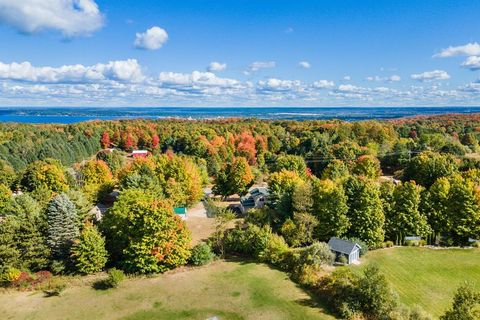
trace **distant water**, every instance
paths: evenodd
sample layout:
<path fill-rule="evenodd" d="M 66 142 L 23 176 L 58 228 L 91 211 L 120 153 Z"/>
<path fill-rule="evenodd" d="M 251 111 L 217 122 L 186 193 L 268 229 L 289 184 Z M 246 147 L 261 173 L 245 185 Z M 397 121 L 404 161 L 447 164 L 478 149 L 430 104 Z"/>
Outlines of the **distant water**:
<path fill-rule="evenodd" d="M 0 122 L 45 123 L 56 123 L 67 124 L 91 120 L 133 119 L 138 118 L 152 119 L 171 118 L 199 119 L 238 118 L 283 119 L 292 120 L 337 119 L 352 121 L 375 119 L 381 120 L 420 115 L 434 115 L 452 113 L 460 113 L 464 114 L 480 112 L 480 107 L 227 107 L 223 108 L 217 107 L 125 107 L 118 108 L 92 107 L 85 108 L 72 107 L 0 107 Z"/>

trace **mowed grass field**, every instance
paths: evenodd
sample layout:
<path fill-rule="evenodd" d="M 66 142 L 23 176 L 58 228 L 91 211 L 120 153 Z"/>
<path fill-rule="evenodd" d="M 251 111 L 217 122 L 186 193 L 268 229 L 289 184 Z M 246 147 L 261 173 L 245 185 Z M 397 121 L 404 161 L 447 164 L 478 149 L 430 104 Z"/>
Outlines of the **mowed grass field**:
<path fill-rule="evenodd" d="M 77 285 L 69 288 L 59 297 L 45 298 L 41 292 L 0 292 L 0 319 L 7 319 L 131 319 L 207 319 L 215 316 L 222 319 L 335 319 L 322 312 L 322 308 L 310 296 L 288 279 L 286 274 L 262 264 L 218 261 L 208 266 L 161 275 L 150 278 L 133 279 L 125 280 L 118 289 L 102 291 L 94 290 L 88 285 Z"/>
<path fill-rule="evenodd" d="M 466 281 L 474 284 L 476 288 L 480 289 L 480 249 L 438 249 L 403 247 L 371 251 L 362 260 L 362 265 L 351 267 L 357 270 L 363 268 L 369 264 L 377 264 L 399 295 L 401 302 L 411 306 L 418 305 L 431 314 L 437 317 L 444 313 L 449 307 L 456 289 Z"/>

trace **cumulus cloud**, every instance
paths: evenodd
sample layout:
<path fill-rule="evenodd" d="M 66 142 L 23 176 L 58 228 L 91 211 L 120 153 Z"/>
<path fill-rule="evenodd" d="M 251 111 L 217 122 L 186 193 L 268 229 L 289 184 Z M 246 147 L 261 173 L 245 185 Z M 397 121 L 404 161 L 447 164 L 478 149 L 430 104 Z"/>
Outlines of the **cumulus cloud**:
<path fill-rule="evenodd" d="M 207 86 L 230 87 L 238 86 L 240 82 L 234 79 L 224 78 L 219 77 L 214 74 L 215 73 L 207 72 L 194 71 L 191 73 L 162 72 L 161 72 L 158 78 L 161 85 L 168 87 L 182 87 Z"/>
<path fill-rule="evenodd" d="M 312 67 L 311 66 L 309 62 L 307 61 L 300 61 L 298 64 L 299 67 L 304 69 L 308 69 Z"/>
<path fill-rule="evenodd" d="M 445 71 L 441 70 L 432 70 L 434 71 L 429 71 L 417 74 L 412 74 L 411 77 L 414 80 L 425 82 L 433 81 L 438 80 L 446 80 L 450 78 L 449 74 Z"/>
<path fill-rule="evenodd" d="M 329 89 L 334 87 L 335 85 L 333 81 L 323 80 L 319 80 L 314 82 L 313 81 L 312 87 L 319 89 Z"/>
<path fill-rule="evenodd" d="M 344 81 L 350 81 L 351 80 L 351 76 L 347 75 L 346 74 L 343 78 Z"/>
<path fill-rule="evenodd" d="M 262 69 L 266 69 L 275 68 L 276 66 L 276 62 L 274 61 L 258 61 L 251 63 L 248 68 L 245 72 L 247 75 L 251 73 L 252 72 L 256 72 Z"/>
<path fill-rule="evenodd" d="M 473 71 L 478 70 L 480 70 L 480 56 L 470 56 L 462 63 L 462 67 L 468 68 L 469 69 Z"/>
<path fill-rule="evenodd" d="M 84 66 L 80 64 L 74 65 L 66 65 L 59 67 L 35 67 L 29 62 L 16 63 L 16 62 L 8 64 L 0 62 L 0 79 L 5 79 L 19 81 L 46 83 L 80 83 L 87 82 L 108 80 L 132 82 L 138 82 L 142 81 L 144 77 L 140 66 L 135 58 L 121 61 L 112 61 L 105 64 L 100 63 L 90 66 Z"/>
<path fill-rule="evenodd" d="M 434 57 L 441 57 L 441 58 L 457 56 L 480 56 L 480 45 L 476 42 L 472 43 L 469 43 L 465 45 L 457 46 L 451 46 L 445 49 L 442 49 L 439 53 L 434 55 Z"/>
<path fill-rule="evenodd" d="M 401 81 L 401 77 L 397 75 L 393 75 L 388 77 L 372 76 L 366 77 L 366 80 L 371 81 L 380 81 L 393 82 L 397 82 Z"/>
<path fill-rule="evenodd" d="M 134 43 L 135 47 L 139 49 L 151 50 L 155 50 L 160 49 L 163 45 L 168 39 L 168 35 L 165 30 L 157 26 L 154 26 L 142 33 L 136 33 L 136 37 Z"/>
<path fill-rule="evenodd" d="M 70 37 L 90 34 L 103 26 L 104 20 L 98 6 L 94 0 L 0 0 L 0 22 L 11 26 L 22 32 L 30 33 L 39 32 L 45 30 L 52 30 L 59 31 L 65 36 Z"/>
<path fill-rule="evenodd" d="M 211 62 L 207 68 L 208 71 L 211 72 L 222 71 L 226 70 L 227 66 L 227 64 L 225 63 L 215 62 Z"/>
<path fill-rule="evenodd" d="M 284 80 L 273 78 L 271 78 L 265 81 L 259 81 L 258 84 L 258 90 L 273 91 L 282 91 L 299 90 L 301 87 L 301 82 L 297 80 Z"/>

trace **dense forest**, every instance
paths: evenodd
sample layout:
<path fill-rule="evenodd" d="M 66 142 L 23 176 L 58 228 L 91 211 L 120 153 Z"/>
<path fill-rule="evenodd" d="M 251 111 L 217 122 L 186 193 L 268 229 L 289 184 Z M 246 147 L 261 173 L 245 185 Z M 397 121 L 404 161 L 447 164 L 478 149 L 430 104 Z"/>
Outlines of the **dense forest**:
<path fill-rule="evenodd" d="M 34 282 L 47 270 L 56 273 L 93 273 L 113 266 L 129 273 L 158 273 L 207 257 L 212 253 L 248 255 L 276 265 L 303 279 L 318 265 L 334 261 L 324 242 L 333 237 L 352 239 L 362 244 L 363 251 L 395 245 L 467 246 L 480 237 L 480 157 L 479 153 L 480 115 L 409 118 L 391 121 L 344 122 L 336 120 L 322 121 L 265 121 L 254 119 L 235 119 L 195 121 L 172 119 L 155 121 L 147 120 L 96 121 L 67 125 L 0 124 L 0 280 L 5 284 Z M 204 197 L 203 187 L 212 185 L 214 194 L 224 199 L 247 194 L 250 187 L 259 181 L 268 183 L 269 198 L 266 207 L 249 210 L 240 226 L 226 231 L 224 222 L 232 213 L 208 199 L 206 208 L 219 218 L 218 228 L 208 244 L 190 249 L 190 235 L 184 223 L 173 214 L 173 207 L 194 205 Z M 346 318 L 350 310 L 375 319 L 393 311 L 394 303 L 389 300 L 385 310 L 367 310 L 368 301 L 362 306 L 346 301 L 346 310 L 335 310 Z M 332 297 L 338 288 L 331 282 L 336 277 L 354 279 L 354 275 L 337 273 L 325 280 L 320 290 Z M 111 206 L 101 220 L 92 214 L 92 209 L 98 202 Z M 151 154 L 147 157 L 133 158 L 128 154 L 137 149 L 146 149 Z M 364 279 L 378 279 L 378 270 L 368 269 Z M 112 201 L 111 192 L 119 191 L 118 200 Z M 405 241 L 411 235 L 422 240 Z"/>

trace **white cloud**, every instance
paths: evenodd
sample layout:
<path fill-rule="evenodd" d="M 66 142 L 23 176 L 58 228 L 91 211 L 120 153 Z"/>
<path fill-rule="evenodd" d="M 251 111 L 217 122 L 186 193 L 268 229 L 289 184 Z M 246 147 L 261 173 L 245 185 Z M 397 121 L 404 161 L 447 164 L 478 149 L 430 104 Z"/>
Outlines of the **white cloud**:
<path fill-rule="evenodd" d="M 299 67 L 304 69 L 308 69 L 312 67 L 311 66 L 309 62 L 307 61 L 300 61 L 298 64 Z"/>
<path fill-rule="evenodd" d="M 315 88 L 320 89 L 326 89 L 333 88 L 335 85 L 333 81 L 323 80 L 320 80 L 313 82 L 312 86 Z"/>
<path fill-rule="evenodd" d="M 156 50 L 162 47 L 164 43 L 168 40 L 168 36 L 167 32 L 163 29 L 157 26 L 154 26 L 142 33 L 136 33 L 136 37 L 134 43 L 135 47 L 140 49 L 151 50 Z"/>
<path fill-rule="evenodd" d="M 366 77 L 366 80 L 371 81 L 380 81 L 393 82 L 397 82 L 401 81 L 401 77 L 397 75 L 393 75 L 389 77 L 372 76 Z"/>
<path fill-rule="evenodd" d="M 434 71 L 429 71 L 417 74 L 412 74 L 411 77 L 412 79 L 424 82 L 426 82 L 438 80 L 446 80 L 450 78 L 449 74 L 445 71 L 441 70 L 432 70 Z"/>
<path fill-rule="evenodd" d="M 225 63 L 215 62 L 211 62 L 208 67 L 207 70 L 211 72 L 219 71 L 223 71 L 226 70 L 227 66 L 227 64 Z"/>
<path fill-rule="evenodd" d="M 301 87 L 301 82 L 297 80 L 284 80 L 273 78 L 271 78 L 266 81 L 259 81 L 258 84 L 258 89 L 260 90 L 271 91 L 282 91 L 299 90 Z"/>
<path fill-rule="evenodd" d="M 244 73 L 248 74 L 251 72 L 256 72 L 262 69 L 276 68 L 276 62 L 274 61 L 257 61 L 250 64 L 246 72 Z"/>
<path fill-rule="evenodd" d="M 342 84 L 338 86 L 338 91 L 345 92 L 357 92 L 364 91 L 364 89 L 360 87 L 349 84 Z"/>
<path fill-rule="evenodd" d="M 351 76 L 347 75 L 346 74 L 343 78 L 344 81 L 350 81 L 351 80 Z"/>
<path fill-rule="evenodd" d="M 75 65 L 66 65 L 59 67 L 35 67 L 29 62 L 15 63 L 7 64 L 0 62 L 0 79 L 4 79 L 20 81 L 47 83 L 69 83 L 76 82 L 80 83 L 87 82 L 108 80 L 132 82 L 138 82 L 142 81 L 144 77 L 140 66 L 135 58 L 121 61 L 112 61 L 106 64 L 98 64 L 90 66 L 84 66 L 79 64 Z"/>
<path fill-rule="evenodd" d="M 478 70 L 480 70 L 480 56 L 470 56 L 462 63 L 462 67 L 468 68 L 469 69 L 473 71 Z"/>
<path fill-rule="evenodd" d="M 294 32 L 294 29 L 292 27 L 288 27 L 285 31 L 286 34 L 290 34 Z"/>
<path fill-rule="evenodd" d="M 87 35 L 101 28 L 103 25 L 104 20 L 98 6 L 94 0 L 0 0 L 0 22 L 10 25 L 22 32 L 30 33 L 39 32 L 45 30 L 52 30 L 59 31 L 66 36 L 70 37 L 82 35 Z"/>
<path fill-rule="evenodd" d="M 221 78 L 210 72 L 193 71 L 191 74 L 170 72 L 161 72 L 158 78 L 160 84 L 166 86 L 174 87 L 201 86 L 211 86 L 228 87 L 232 87 L 236 86 L 240 84 L 240 82 L 234 79 L 225 78 Z"/>
<path fill-rule="evenodd" d="M 469 43 L 465 45 L 459 46 L 451 46 L 445 49 L 441 49 L 440 53 L 434 55 L 434 57 L 438 57 L 445 58 L 443 57 L 464 56 L 479 56 L 480 54 L 480 44 L 479 44 L 475 42 L 473 43 Z"/>

